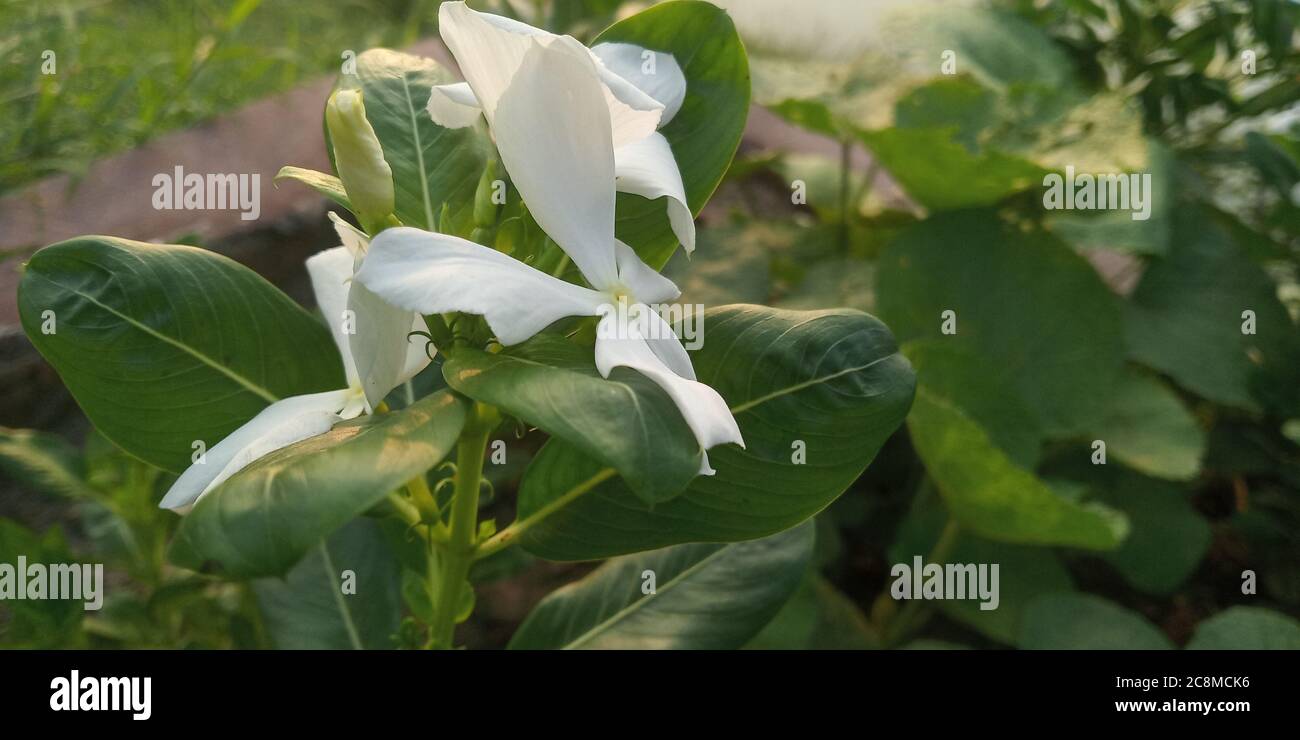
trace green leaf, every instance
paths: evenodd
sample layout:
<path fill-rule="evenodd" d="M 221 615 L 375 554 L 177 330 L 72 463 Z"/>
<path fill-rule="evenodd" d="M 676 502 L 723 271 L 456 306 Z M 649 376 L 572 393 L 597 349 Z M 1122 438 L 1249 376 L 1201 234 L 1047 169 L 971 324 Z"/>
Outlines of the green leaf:
<path fill-rule="evenodd" d="M 1186 649 L 1194 650 L 1300 650 L 1300 622 L 1286 615 L 1270 610 L 1256 607 L 1234 606 L 1200 623 Z"/>
<path fill-rule="evenodd" d="M 392 647 L 401 612 L 400 580 L 398 563 L 389 550 L 376 522 L 359 518 L 345 525 L 320 544 L 281 579 L 260 579 L 252 583 L 265 626 L 277 649 L 379 649 Z"/>
<path fill-rule="evenodd" d="M 746 649 L 771 650 L 857 650 L 878 649 L 881 642 L 862 612 L 849 598 L 823 577 L 814 573 L 808 573 L 795 593 L 761 632 L 744 645 Z"/>
<path fill-rule="evenodd" d="M 989 363 L 978 356 L 945 339 L 924 339 L 905 343 L 903 350 L 917 372 L 919 385 L 929 392 L 952 403 L 981 427 L 992 441 L 1015 465 L 1031 471 L 1037 462 L 1042 441 L 1042 432 L 1036 419 L 1005 378 L 991 373 Z"/>
<path fill-rule="evenodd" d="M 363 92 L 367 118 L 374 129 L 393 174 L 397 216 L 405 225 L 451 233 L 467 233 L 472 226 L 473 201 L 478 179 L 489 158 L 496 155 L 480 126 L 452 130 L 438 127 L 425 112 L 431 89 L 435 85 L 457 82 L 456 78 L 432 60 L 383 49 L 371 49 L 358 56 L 356 62 L 356 83 Z M 451 223 L 440 223 L 445 202 Z"/>
<path fill-rule="evenodd" d="M 627 368 L 616 368 L 607 379 L 601 378 L 594 365 L 591 350 L 553 335 L 542 335 L 497 355 L 466 348 L 452 350 L 442 369 L 449 386 L 470 397 L 495 406 L 566 441 L 605 466 L 614 467 L 641 499 L 650 504 L 666 500 L 680 493 L 700 469 L 701 453 L 694 436 L 669 396 L 648 377 Z"/>
<path fill-rule="evenodd" d="M 767 538 L 732 544 L 688 544 L 611 560 L 583 579 L 559 590 L 544 599 L 522 624 L 510 642 L 511 649 L 732 649 L 740 647 L 768 623 L 799 585 L 810 562 L 814 544 L 814 526 L 811 522 Z"/>
<path fill-rule="evenodd" d="M 84 602 L 76 599 L 6 599 L 3 606 L 7 614 L 0 632 L 0 642 L 6 647 L 28 647 L 40 649 L 64 649 L 84 646 L 83 621 L 90 612 L 84 610 Z M 19 556 L 25 557 L 29 563 L 76 563 L 60 527 L 52 527 L 40 534 L 27 529 L 13 521 L 0 517 L 0 563 L 8 564 L 16 569 Z M 100 581 L 99 586 L 101 596 L 105 596 L 105 585 Z"/>
<path fill-rule="evenodd" d="M 880 313 L 903 342 L 927 337 L 948 342 L 987 361 L 988 373 L 1016 390 L 1049 437 L 1069 436 L 1086 431 L 1104 410 L 1096 399 L 1107 398 L 1122 366 L 1123 342 L 1119 302 L 1100 281 L 1092 266 L 1056 239 L 1039 231 L 1026 232 L 1000 221 L 995 212 L 982 210 L 939 214 L 905 231 L 884 251 L 878 269 L 878 304 Z M 955 334 L 942 333 L 946 310 L 955 314 Z"/>
<path fill-rule="evenodd" d="M 662 3 L 614 24 L 601 33 L 592 43 L 617 42 L 634 44 L 650 50 L 671 54 L 681 68 L 687 83 L 685 99 L 676 116 L 660 130 L 671 146 L 682 177 L 690 212 L 698 214 L 721 181 L 738 146 L 748 117 L 750 94 L 749 67 L 744 47 L 727 13 L 708 3 L 688 0 Z M 657 268 L 664 266 L 678 243 L 670 228 L 662 198 L 653 202 L 639 196 L 618 193 L 616 236 L 635 248 L 644 261 Z"/>
<path fill-rule="evenodd" d="M 388 493 L 436 465 L 452 449 L 465 421 L 466 403 L 445 390 L 429 396 L 400 411 L 357 419 L 337 425 L 331 431 L 276 451 L 253 463 L 201 498 L 194 508 L 183 520 L 169 554 L 174 563 L 196 570 L 211 562 L 235 578 L 282 575 L 334 531 L 384 498 Z"/>
<path fill-rule="evenodd" d="M 1150 650 L 1173 649 L 1172 643 L 1159 629 L 1140 615 L 1100 597 L 1081 593 L 1043 594 L 1031 603 L 1025 613 L 1017 644 L 1022 649 L 1087 650 Z"/>
<path fill-rule="evenodd" d="M 352 212 L 352 207 L 342 183 L 338 178 L 328 174 L 313 170 L 294 166 L 284 166 L 274 178 L 275 182 L 285 179 L 295 180 L 310 187 L 339 205 Z"/>
<path fill-rule="evenodd" d="M 1047 171 L 1022 158 L 993 150 L 973 153 L 956 140 L 954 130 L 950 128 L 908 129 L 895 128 L 859 134 L 863 142 L 914 200 L 933 210 L 947 210 L 994 204 L 1011 195 L 1040 185 Z"/>
<path fill-rule="evenodd" d="M 871 312 L 875 307 L 875 295 L 876 273 L 874 264 L 863 259 L 851 258 L 832 258 L 812 264 L 807 270 L 801 283 L 779 303 L 782 308 L 805 310 L 836 307 L 846 307 Z"/>
<path fill-rule="evenodd" d="M 1097 491 L 1099 500 L 1124 513 L 1131 523 L 1131 534 L 1119 548 L 1102 556 L 1119 570 L 1124 579 L 1136 588 L 1148 593 L 1166 595 L 1175 591 L 1193 574 L 1210 547 L 1212 536 L 1210 526 L 1191 504 L 1188 492 L 1177 486 L 1124 472 L 1112 483 Z"/>
<path fill-rule="evenodd" d="M 252 271 L 220 255 L 192 247 L 149 244 L 107 237 L 82 237 L 46 247 L 31 257 L 20 284 L 18 302 L 25 333 L 53 366 L 94 425 L 114 443 L 148 463 L 177 473 L 189 467 L 196 440 L 212 446 L 277 398 L 336 389 L 345 385 L 339 354 L 324 325 Z M 53 312 L 54 333 L 43 332 L 47 310 Z"/>
<path fill-rule="evenodd" d="M 691 357 L 699 380 L 715 388 L 732 407 L 747 447 L 724 445 L 708 451 L 717 475 L 696 477 L 684 493 L 649 510 L 599 463 L 557 439 L 548 442 L 526 472 L 520 488 L 519 522 L 509 530 L 533 554 L 556 560 L 592 559 L 688 542 L 730 542 L 766 536 L 794 526 L 826 507 L 854 481 L 906 415 L 914 390 L 914 376 L 886 327 L 871 315 L 846 309 L 802 313 L 741 304 L 705 312 L 705 342 Z M 794 461 L 801 450 L 807 459 L 802 465 Z"/>
<path fill-rule="evenodd" d="M 1127 342 L 1130 357 L 1166 374 L 1183 387 L 1215 402 L 1259 413 L 1266 408 L 1284 415 L 1300 407 L 1300 331 L 1276 296 L 1276 285 L 1263 269 L 1251 261 L 1201 209 L 1187 205 L 1175 223 L 1170 253 L 1163 259 L 1152 261 L 1130 299 L 1126 316 Z M 1254 312 L 1254 334 L 1242 332 L 1247 323 L 1246 311 Z"/>
<path fill-rule="evenodd" d="M 1015 465 L 991 441 L 987 433 L 956 406 L 923 387 L 919 389 L 907 424 L 915 447 L 955 519 L 965 528 L 995 541 L 1025 544 L 1056 544 L 1092 549 L 1114 549 L 1127 534 L 1128 524 L 1122 515 L 1102 505 L 1077 503 L 1058 494 L 1030 472 Z"/>
<path fill-rule="evenodd" d="M 961 532 L 945 563 L 998 564 L 997 608 L 983 609 L 977 594 L 963 600 L 953 599 L 936 602 L 938 607 L 949 618 L 967 625 L 992 639 L 1005 644 L 1014 644 L 1027 605 L 1042 593 L 1074 591 L 1074 581 L 1056 554 L 1050 549 L 991 541 L 967 532 Z M 946 520 L 946 511 L 931 498 L 929 502 L 918 502 L 905 520 L 888 552 L 891 562 L 912 565 L 914 556 L 926 558 L 937 540 Z"/>
<path fill-rule="evenodd" d="M 83 498 L 93 495 L 93 490 L 85 481 L 85 466 L 77 450 L 60 436 L 35 430 L 0 427 L 0 469 L 15 480 L 20 481 L 40 491 L 70 498 Z"/>
<path fill-rule="evenodd" d="M 1122 461 L 1135 470 L 1156 477 L 1174 480 L 1190 480 L 1198 474 L 1206 443 L 1206 435 L 1190 412 L 1185 408 L 1177 396 L 1156 378 L 1129 370 L 1123 373 L 1107 401 L 1107 412 L 1094 431 L 1095 438 L 1105 441 L 1107 453 Z"/>

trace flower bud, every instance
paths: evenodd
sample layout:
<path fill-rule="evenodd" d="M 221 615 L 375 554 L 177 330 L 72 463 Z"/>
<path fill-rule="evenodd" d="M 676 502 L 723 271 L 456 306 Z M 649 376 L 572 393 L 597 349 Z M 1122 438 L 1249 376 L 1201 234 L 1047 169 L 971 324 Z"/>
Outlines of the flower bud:
<path fill-rule="evenodd" d="M 391 169 L 384 158 L 382 148 L 372 127 L 366 119 L 361 90 L 341 89 L 334 92 L 329 99 L 326 110 L 326 122 L 334 149 L 336 168 L 354 210 L 364 222 L 384 219 L 394 211 L 394 189 Z"/>

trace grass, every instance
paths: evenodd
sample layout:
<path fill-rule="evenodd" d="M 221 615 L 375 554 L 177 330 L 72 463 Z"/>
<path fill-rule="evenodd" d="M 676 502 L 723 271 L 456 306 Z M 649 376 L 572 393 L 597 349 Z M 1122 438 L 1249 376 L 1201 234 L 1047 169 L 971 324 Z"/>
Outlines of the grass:
<path fill-rule="evenodd" d="M 279 0 L 0 0 L 0 157 L 0 194 L 54 173 L 80 174 L 96 158 L 134 147 L 165 131 L 187 127 L 247 102 L 293 87 L 301 81 L 337 70 L 345 50 L 361 51 L 374 46 L 404 46 L 437 31 L 435 0 L 332 0 L 328 3 Z"/>

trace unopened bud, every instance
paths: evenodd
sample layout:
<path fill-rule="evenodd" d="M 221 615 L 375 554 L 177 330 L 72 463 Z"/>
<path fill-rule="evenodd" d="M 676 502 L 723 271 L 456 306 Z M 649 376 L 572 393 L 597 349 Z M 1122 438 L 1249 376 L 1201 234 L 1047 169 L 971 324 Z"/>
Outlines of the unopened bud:
<path fill-rule="evenodd" d="M 384 219 L 393 212 L 395 196 L 391 169 L 384 158 L 382 148 L 373 128 L 367 120 L 361 90 L 339 89 L 332 94 L 326 107 L 326 122 L 334 149 L 336 169 L 354 209 L 364 222 Z"/>

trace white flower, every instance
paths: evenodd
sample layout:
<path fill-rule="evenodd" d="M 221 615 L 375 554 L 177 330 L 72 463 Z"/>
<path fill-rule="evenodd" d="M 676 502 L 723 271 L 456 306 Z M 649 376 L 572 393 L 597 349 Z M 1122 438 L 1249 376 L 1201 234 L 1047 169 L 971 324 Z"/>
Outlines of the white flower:
<path fill-rule="evenodd" d="M 669 122 L 681 107 L 687 84 L 679 66 L 671 55 L 624 43 L 603 43 L 587 50 L 570 37 L 562 37 L 505 17 L 470 10 L 463 2 L 443 3 L 439 15 L 441 36 L 456 59 L 467 82 L 433 87 L 427 109 L 434 122 L 447 128 L 471 126 L 482 113 L 495 133 L 496 112 L 502 96 L 517 74 L 529 49 L 535 44 L 549 45 L 560 40 L 583 49 L 595 66 L 611 125 L 611 144 L 617 190 L 651 199 L 666 198 L 668 216 L 675 235 L 689 253 L 695 249 L 695 229 L 680 173 L 668 140 L 656 130 Z"/>
<path fill-rule="evenodd" d="M 675 285 L 639 259 L 632 249 L 614 238 L 615 210 L 613 128 L 606 97 L 607 89 L 589 52 L 569 37 L 533 38 L 508 78 L 489 96 L 479 89 L 502 159 L 531 214 L 554 241 L 570 256 L 592 288 L 567 283 L 492 249 L 457 237 L 408 228 L 387 229 L 376 237 L 355 279 L 398 307 L 426 314 L 456 311 L 482 315 L 504 345 L 522 342 L 563 317 L 600 315 L 594 356 L 599 372 L 606 378 L 614 367 L 625 366 L 645 374 L 669 393 L 704 450 L 725 442 L 743 443 L 738 427 L 721 395 L 696 380 L 687 352 L 665 322 L 648 305 L 674 300 L 680 293 Z M 712 473 L 705 455 L 700 472 Z"/>
<path fill-rule="evenodd" d="M 159 506 L 186 514 L 199 498 L 254 461 L 274 451 L 327 431 L 337 422 L 371 411 L 395 387 L 407 381 L 430 363 L 423 342 L 408 342 L 409 331 L 427 331 L 422 316 L 395 308 L 352 280 L 356 266 L 362 263 L 368 246 L 364 235 L 331 213 L 337 233 L 344 245 L 317 253 L 306 262 L 319 308 L 330 326 L 343 362 L 348 387 L 339 390 L 291 397 L 276 401 L 204 453 L 200 461 L 184 471 L 164 497 Z"/>

